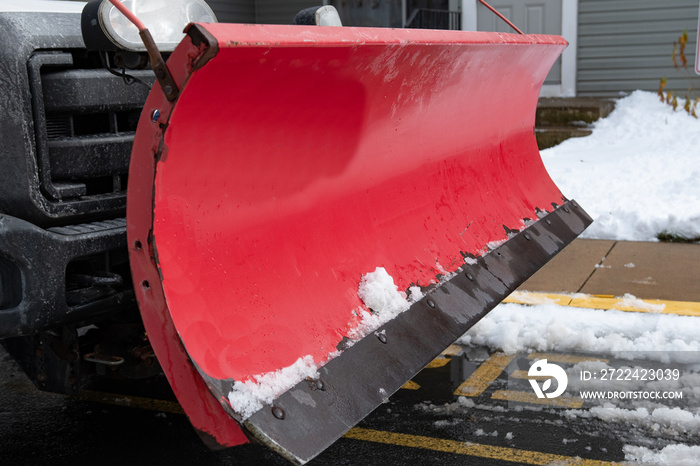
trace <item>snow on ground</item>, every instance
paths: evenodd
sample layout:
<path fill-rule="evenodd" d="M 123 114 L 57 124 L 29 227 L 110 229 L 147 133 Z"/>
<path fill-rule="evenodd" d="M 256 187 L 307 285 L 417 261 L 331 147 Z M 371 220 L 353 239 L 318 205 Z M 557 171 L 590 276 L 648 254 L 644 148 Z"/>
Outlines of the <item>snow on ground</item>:
<path fill-rule="evenodd" d="M 612 311 L 557 306 L 553 304 L 530 306 L 515 304 L 500 304 L 456 342 L 466 345 L 485 346 L 494 351 L 515 352 L 553 351 L 570 352 L 594 352 L 599 355 L 613 355 L 628 351 L 644 352 L 649 351 L 665 352 L 700 351 L 700 318 L 667 314 Z"/>
<path fill-rule="evenodd" d="M 572 138 L 555 147 L 542 151 L 542 158 L 549 173 L 564 195 L 577 201 L 595 220 L 582 236 L 589 238 L 646 241 L 654 241 L 658 233 L 665 231 L 691 237 L 700 236 L 700 121 L 681 110 L 675 111 L 668 105 L 660 102 L 655 93 L 636 91 L 630 95 L 617 101 L 615 109 L 608 117 L 595 122 L 592 135 L 581 138 Z"/>
<path fill-rule="evenodd" d="M 651 466 L 654 465 L 694 466 L 698 464 L 698 458 L 700 458 L 700 446 L 670 445 L 657 452 L 644 447 L 637 447 L 629 446 L 625 447 L 626 461 L 633 461 Z"/>
<path fill-rule="evenodd" d="M 606 118 L 595 123 L 592 136 L 567 140 L 558 146 L 542 151 L 542 158 L 552 178 L 568 198 L 576 199 L 595 221 L 582 236 L 588 238 L 645 241 L 655 241 L 657 233 L 666 232 L 692 237 L 700 235 L 700 121 L 659 101 L 654 93 L 638 91 L 617 101 L 615 110 Z M 680 364 L 689 356 L 693 359 L 700 349 L 700 318 L 653 313 L 641 313 L 561 307 L 551 303 L 533 303 L 534 305 L 501 304 L 457 341 L 468 347 L 486 347 L 493 351 L 530 352 L 593 353 L 597 356 L 623 357 L 620 352 L 632 352 L 640 358 Z M 585 410 L 567 410 L 564 416 L 591 417 L 629 429 L 644 428 L 651 433 L 660 429 L 673 433 L 700 432 L 700 406 L 671 407 L 657 402 L 641 402 L 636 404 L 607 403 Z M 695 445 L 659 445 L 651 450 L 648 446 L 626 445 L 626 461 L 657 465 L 697 464 L 700 448 Z M 699 374 L 695 372 L 678 381 L 679 386 L 698 400 Z M 460 400 L 455 406 L 469 407 L 469 403 Z M 581 387 L 570 377 L 571 388 Z"/>
<path fill-rule="evenodd" d="M 610 432 L 617 432 L 625 444 L 624 451 L 626 461 L 646 465 L 696 465 L 700 454 L 700 447 L 687 440 L 700 437 L 700 357 L 700 318 L 647 312 L 608 311 L 568 307 L 547 303 L 533 305 L 500 304 L 456 342 L 477 353 L 485 346 L 490 352 L 499 351 L 510 353 L 550 352 L 569 354 L 586 354 L 603 360 L 585 361 L 565 366 L 569 384 L 565 395 L 576 396 L 585 390 L 646 391 L 683 391 L 684 399 L 675 401 L 642 399 L 589 400 L 583 409 L 558 410 L 563 419 L 594 419 L 610 424 Z M 601 374 L 605 370 L 624 370 L 659 366 L 679 369 L 679 378 L 650 381 L 638 379 L 602 382 L 598 380 L 582 381 L 579 375 L 585 370 Z M 441 406 L 429 405 L 416 407 L 445 415 L 461 417 L 460 411 L 473 409 L 494 410 L 493 406 L 476 404 L 474 400 L 460 397 L 457 402 Z M 526 407 L 531 411 L 540 411 L 548 409 L 540 405 Z M 616 365 L 604 359 L 618 360 Z M 669 444 L 669 439 L 678 439 L 676 443 Z M 621 366 L 618 359 L 625 360 Z M 665 440 L 655 440 L 659 436 Z"/>

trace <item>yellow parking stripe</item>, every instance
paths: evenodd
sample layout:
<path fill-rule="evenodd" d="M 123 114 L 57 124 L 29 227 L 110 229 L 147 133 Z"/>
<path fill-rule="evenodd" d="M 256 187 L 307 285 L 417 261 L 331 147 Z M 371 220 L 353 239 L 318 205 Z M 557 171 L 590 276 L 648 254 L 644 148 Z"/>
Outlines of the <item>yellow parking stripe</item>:
<path fill-rule="evenodd" d="M 573 295 L 527 292 L 514 292 L 502 302 L 528 305 L 547 304 L 554 304 L 571 307 L 634 312 L 671 314 L 685 316 L 700 316 L 700 303 L 694 302 L 664 300 L 638 299 L 632 302 L 628 299 L 618 298 L 608 295 Z"/>
<path fill-rule="evenodd" d="M 451 358 L 443 357 L 438 357 L 429 363 L 425 368 L 427 369 L 443 367 L 448 364 L 451 360 Z"/>
<path fill-rule="evenodd" d="M 552 378 L 549 376 L 530 376 L 528 375 L 528 371 L 520 370 L 515 370 L 508 376 L 511 378 L 523 379 L 528 380 L 544 380 Z"/>
<path fill-rule="evenodd" d="M 481 458 L 485 458 L 530 465 L 547 465 L 552 464 L 586 466 L 612 466 L 616 464 L 612 462 L 584 459 L 580 458 L 511 448 L 486 445 L 398 433 L 359 428 L 354 428 L 345 434 L 345 438 L 360 440 L 378 443 L 431 450 Z"/>
<path fill-rule="evenodd" d="M 491 385 L 516 356 L 515 354 L 507 354 L 498 352 L 491 355 L 490 358 L 480 365 L 468 379 L 467 379 L 455 390 L 454 394 L 458 396 L 467 396 L 474 397 L 478 396 Z"/>
<path fill-rule="evenodd" d="M 462 347 L 458 345 L 452 344 L 441 353 L 444 356 L 457 356 L 463 351 Z"/>
<path fill-rule="evenodd" d="M 562 306 L 566 306 L 570 304 L 572 297 L 564 294 L 541 293 L 515 291 L 503 300 L 504 303 L 510 303 L 531 305 L 548 304 L 554 304 Z"/>
<path fill-rule="evenodd" d="M 570 408 L 571 409 L 579 409 L 584 403 L 583 399 L 576 397 L 561 396 L 556 398 L 538 398 L 533 392 L 529 392 L 509 390 L 498 390 L 493 393 L 491 398 L 493 399 L 512 402 L 536 404 Z"/>
<path fill-rule="evenodd" d="M 415 382 L 411 380 L 407 382 L 400 388 L 402 389 L 413 390 L 417 390 L 421 388 L 421 386 Z"/>
<path fill-rule="evenodd" d="M 700 316 L 700 303 L 694 302 L 673 301 L 661 300 L 638 300 L 639 305 L 630 305 L 626 300 L 619 298 L 615 298 L 591 296 L 573 298 L 570 304 L 571 307 L 588 308 L 634 312 L 640 312 L 670 314 L 686 316 Z M 647 308 L 643 307 L 645 304 Z"/>
<path fill-rule="evenodd" d="M 170 401 L 133 396 L 122 395 L 89 391 L 81 391 L 77 396 L 80 400 L 98 403 L 102 403 L 135 408 L 174 414 L 186 414 L 179 403 Z"/>
<path fill-rule="evenodd" d="M 431 361 L 424 369 L 428 369 L 444 367 L 446 365 L 451 361 L 451 358 L 445 357 L 438 357 Z M 417 390 L 422 387 L 414 381 L 410 380 L 400 388 L 411 390 Z M 456 346 L 455 344 L 450 346 Z"/>
<path fill-rule="evenodd" d="M 592 361 L 593 362 L 601 362 L 608 363 L 609 359 L 571 355 L 563 354 L 545 353 L 541 353 L 535 352 L 528 354 L 528 359 L 546 359 L 550 362 L 554 362 L 572 364 L 579 364 L 579 363 Z"/>

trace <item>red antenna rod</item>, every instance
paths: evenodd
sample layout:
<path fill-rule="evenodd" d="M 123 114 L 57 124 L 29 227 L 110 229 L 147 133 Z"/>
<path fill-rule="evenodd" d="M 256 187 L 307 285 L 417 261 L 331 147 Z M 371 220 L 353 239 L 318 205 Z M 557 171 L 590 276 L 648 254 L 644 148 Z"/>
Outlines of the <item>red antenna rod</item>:
<path fill-rule="evenodd" d="M 131 22 L 138 28 L 140 36 L 147 50 L 152 68 L 160 85 L 162 90 L 170 102 L 177 98 L 179 91 L 160 53 L 156 44 L 147 28 L 139 18 L 118 0 L 108 0 L 116 8 Z"/>
<path fill-rule="evenodd" d="M 523 32 L 504 16 L 494 8 L 488 4 L 485 0 L 478 0 L 478 1 L 490 10 L 505 22 L 516 31 L 520 34 L 524 34 Z"/>
<path fill-rule="evenodd" d="M 115 6 L 125 17 L 137 27 L 139 31 L 143 31 L 143 30 L 147 29 L 141 20 L 125 6 L 118 0 L 109 0 L 111 4 Z"/>

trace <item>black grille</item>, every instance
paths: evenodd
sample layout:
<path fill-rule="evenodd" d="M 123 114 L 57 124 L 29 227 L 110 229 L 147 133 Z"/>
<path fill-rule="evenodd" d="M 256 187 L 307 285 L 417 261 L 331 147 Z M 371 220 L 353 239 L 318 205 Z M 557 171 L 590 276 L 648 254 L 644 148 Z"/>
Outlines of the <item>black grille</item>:
<path fill-rule="evenodd" d="M 147 87 L 137 83 L 129 85 L 103 68 L 98 56 L 90 56 L 84 51 L 37 51 L 30 57 L 28 65 L 35 124 L 38 174 L 41 192 L 49 201 L 80 202 L 84 213 L 97 213 L 101 210 L 111 210 L 118 204 L 124 205 L 129 160 L 134 134 L 142 107 L 148 93 Z M 152 73 L 145 71 L 131 72 L 141 80 L 152 83 Z M 92 206 L 85 206 L 84 201 L 92 202 Z"/>

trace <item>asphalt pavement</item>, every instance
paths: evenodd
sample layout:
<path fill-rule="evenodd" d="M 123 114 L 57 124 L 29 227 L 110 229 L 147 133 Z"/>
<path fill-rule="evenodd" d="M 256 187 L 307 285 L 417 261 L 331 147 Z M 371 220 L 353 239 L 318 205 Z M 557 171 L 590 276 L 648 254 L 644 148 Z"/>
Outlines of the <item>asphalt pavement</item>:
<path fill-rule="evenodd" d="M 620 463 L 625 459 L 624 444 L 641 445 L 656 449 L 678 443 L 696 445 L 700 443 L 692 432 L 669 431 L 648 426 L 603 421 L 587 414 L 589 407 L 580 400 L 537 400 L 529 391 L 526 373 L 533 361 L 542 358 L 564 365 L 602 361 L 604 356 L 543 353 L 508 355 L 490 352 L 485 348 L 452 346 L 344 437 L 310 463 L 314 465 L 368 465 L 421 464 L 460 465 L 567 464 L 598 466 Z M 261 445 L 248 445 L 222 451 L 210 451 L 203 445 L 167 388 L 138 396 L 87 391 L 79 396 L 57 395 L 38 391 L 9 356 L 0 348 L 0 464 L 45 465 L 235 465 L 288 464 Z M 643 243 L 578 239 L 519 289 L 530 293 L 567 294 L 583 293 L 603 300 L 630 294 L 645 300 L 666 300 L 685 303 L 684 310 L 700 303 L 700 244 Z"/>

